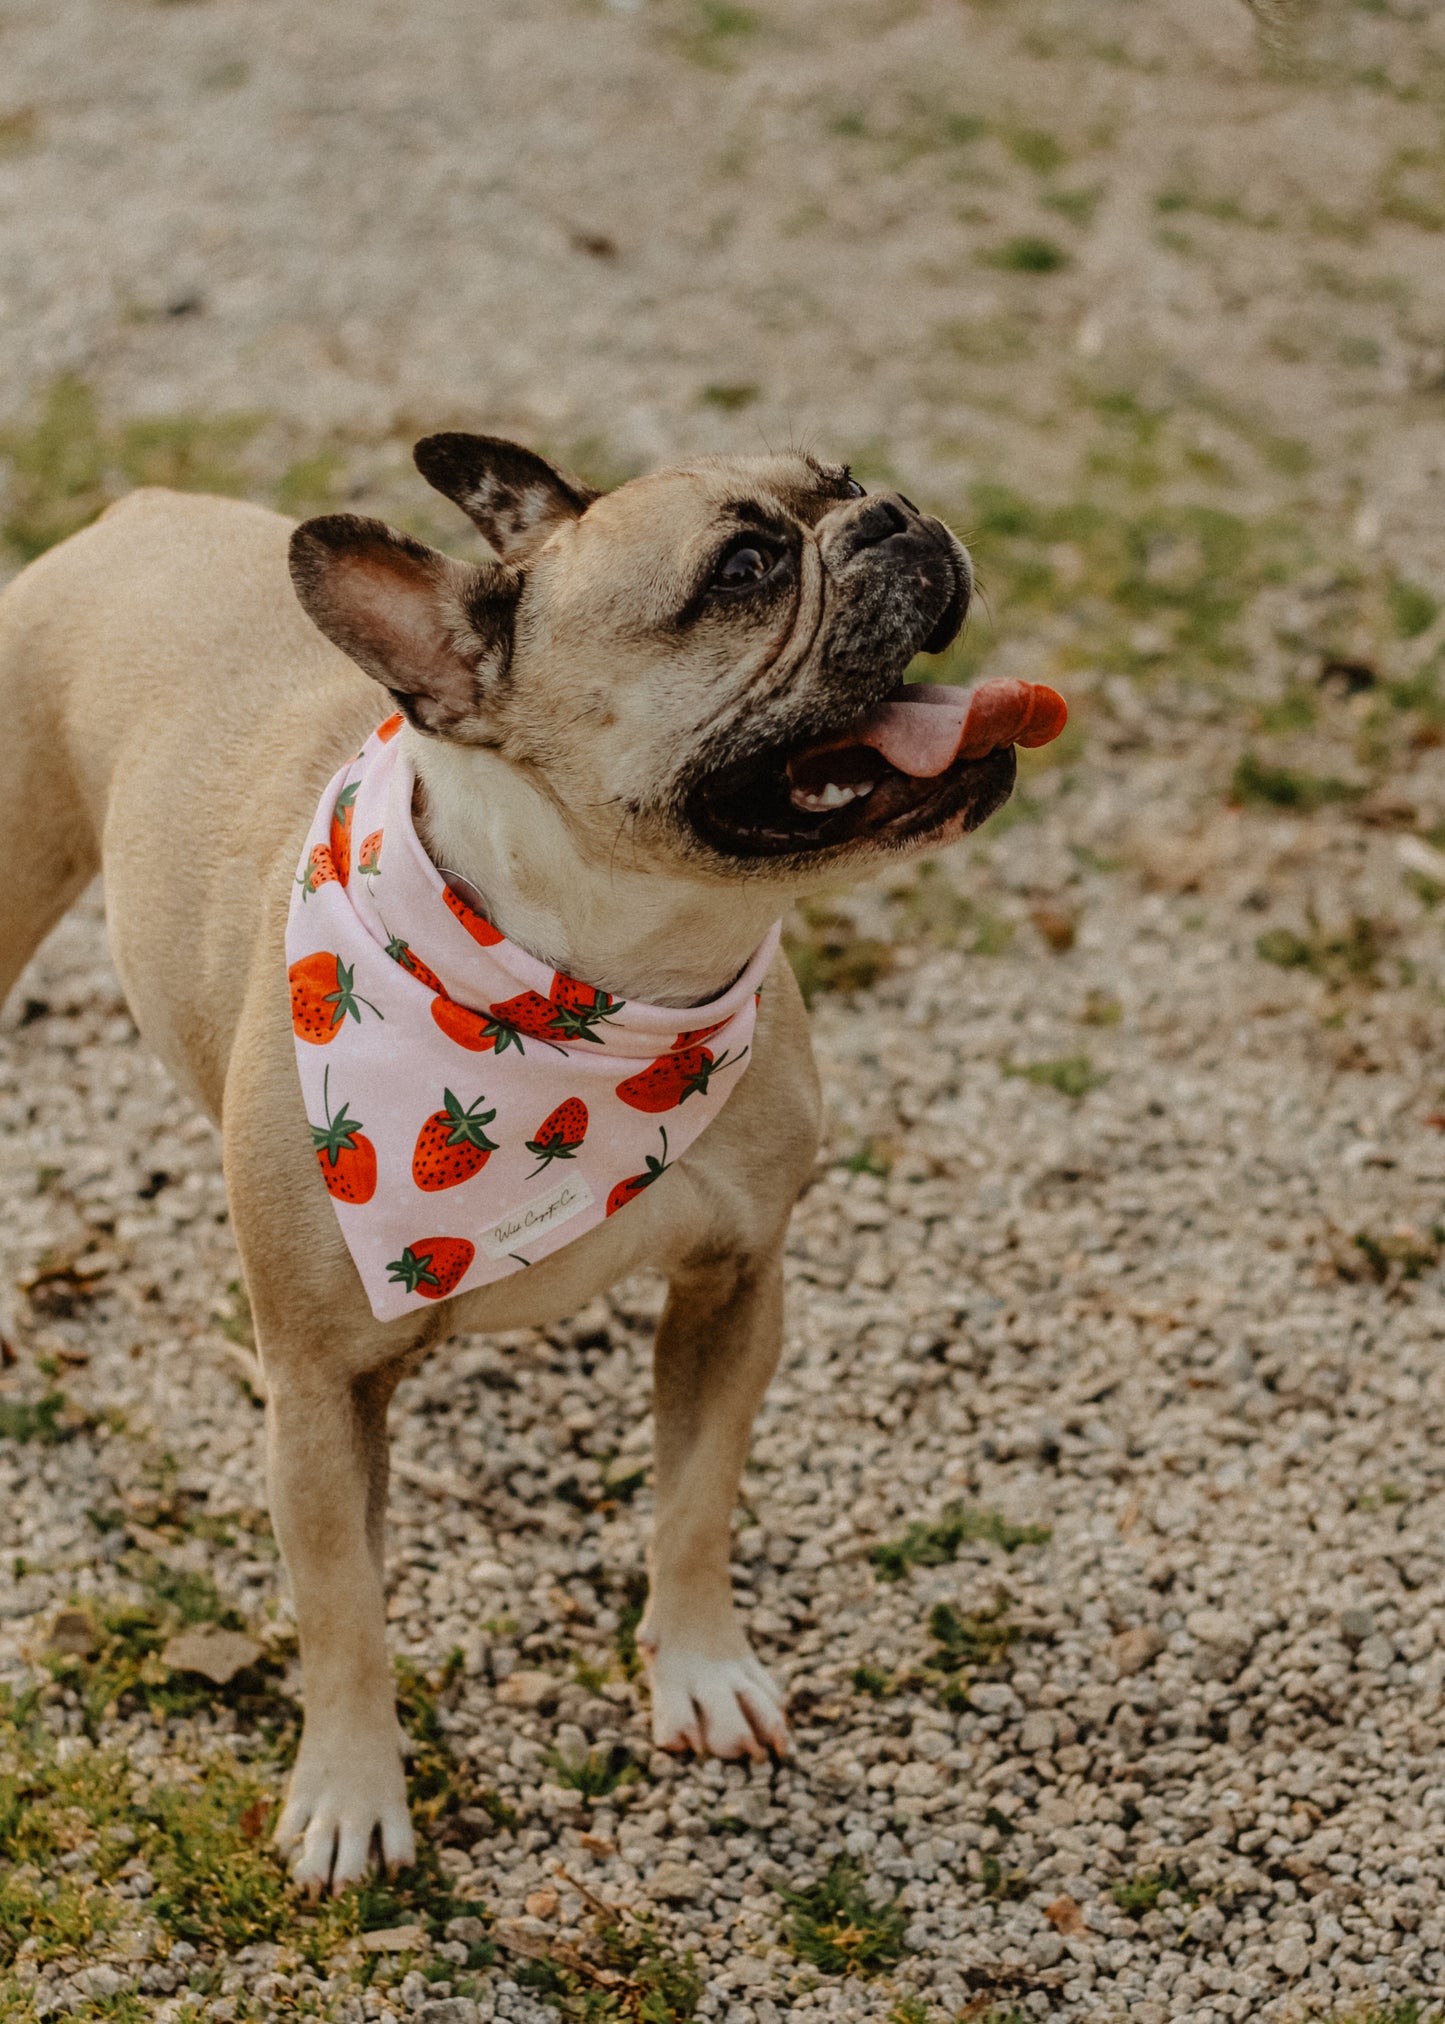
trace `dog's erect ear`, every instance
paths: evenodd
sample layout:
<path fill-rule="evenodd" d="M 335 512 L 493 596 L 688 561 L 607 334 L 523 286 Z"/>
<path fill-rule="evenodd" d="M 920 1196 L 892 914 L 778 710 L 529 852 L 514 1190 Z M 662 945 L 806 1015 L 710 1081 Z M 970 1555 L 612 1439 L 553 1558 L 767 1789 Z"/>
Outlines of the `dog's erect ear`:
<path fill-rule="evenodd" d="M 290 538 L 290 571 L 299 600 L 314 623 L 361 668 L 389 690 L 406 715 L 419 728 L 442 736 L 484 736 L 507 672 L 521 575 L 504 564 L 474 565 L 452 559 L 373 519 L 333 514 L 303 522 Z"/>
<path fill-rule="evenodd" d="M 503 439 L 459 433 L 444 433 L 426 437 L 415 445 L 414 461 L 428 482 L 462 508 L 500 556 L 508 560 L 523 556 L 562 521 L 578 519 L 599 493 L 558 471 L 532 451 Z"/>

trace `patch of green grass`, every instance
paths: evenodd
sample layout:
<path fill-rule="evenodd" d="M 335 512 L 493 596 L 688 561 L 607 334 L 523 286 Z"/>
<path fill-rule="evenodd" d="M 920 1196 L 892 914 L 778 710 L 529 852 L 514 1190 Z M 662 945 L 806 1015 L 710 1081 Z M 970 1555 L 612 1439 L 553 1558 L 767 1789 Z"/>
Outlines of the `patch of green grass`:
<path fill-rule="evenodd" d="M 889 1145 L 868 1139 L 841 1162 L 844 1170 L 855 1174 L 864 1172 L 884 1179 L 891 1172 L 896 1150 Z"/>
<path fill-rule="evenodd" d="M 343 457 L 335 449 L 323 448 L 292 463 L 282 475 L 275 488 L 275 502 L 279 511 L 298 519 L 335 510 L 345 466 Z"/>
<path fill-rule="evenodd" d="M 991 249 L 982 252 L 979 257 L 983 263 L 1006 271 L 1039 275 L 1057 272 L 1069 264 L 1069 254 L 1055 242 L 1035 233 L 1016 236 Z"/>
<path fill-rule="evenodd" d="M 1445 669 L 1445 653 L 1435 656 L 1407 678 L 1384 685 L 1382 700 L 1387 709 L 1399 714 L 1417 713 L 1427 726 L 1438 729 L 1445 721 L 1445 698 L 1441 695 L 1440 678 Z M 1376 711 L 1371 720 L 1371 729 L 1383 729 L 1380 716 Z M 1388 758 L 1390 749 L 1386 745 L 1384 755 Z"/>
<path fill-rule="evenodd" d="M 596 1490 L 586 1487 L 575 1475 L 570 1475 L 556 1485 L 552 1494 L 577 1509 L 586 1512 L 598 1511 L 611 1512 L 629 1503 L 646 1481 L 648 1467 L 640 1465 L 616 1477 L 611 1476 L 611 1468 L 617 1457 L 611 1456 L 604 1461 Z"/>
<path fill-rule="evenodd" d="M 570 1762 L 553 1749 L 545 1754 L 557 1784 L 579 1791 L 585 1799 L 592 1801 L 609 1795 L 621 1787 L 637 1782 L 641 1775 L 641 1768 L 626 1745 L 615 1744 L 606 1750 L 594 1750 L 580 1763 Z"/>
<path fill-rule="evenodd" d="M 227 1283 L 225 1301 L 217 1306 L 216 1317 L 222 1335 L 229 1341 L 254 1355 L 257 1347 L 253 1319 L 247 1289 L 239 1278 Z"/>
<path fill-rule="evenodd" d="M 1271 469 L 1286 477 L 1302 477 L 1313 467 L 1314 455 L 1308 444 L 1299 439 L 1260 432 L 1256 439 L 1260 454 Z"/>
<path fill-rule="evenodd" d="M 762 17 L 753 8 L 738 4 L 733 0 L 688 0 L 680 19 L 674 24 L 671 37 L 676 47 L 693 62 L 707 68 L 730 69 L 734 67 L 739 44 L 756 33 L 762 25 Z"/>
<path fill-rule="evenodd" d="M 1019 631 L 1033 638 L 1039 613 L 1060 616 L 1069 626 L 1060 670 L 1097 666 L 1146 677 L 1162 658 L 1159 647 L 1139 648 L 1139 628 L 1161 635 L 1173 671 L 1216 684 L 1239 667 L 1241 618 L 1260 591 L 1284 579 L 1308 551 L 1303 526 L 1292 521 L 1248 520 L 1210 504 L 1164 504 L 1156 495 L 1162 478 L 1185 462 L 1191 436 L 1180 434 L 1167 412 L 1145 408 L 1128 396 L 1104 396 L 1094 401 L 1103 432 L 1087 454 L 1089 496 L 1048 505 L 994 481 L 975 483 L 956 518 L 974 557 L 994 622 L 994 635 L 970 625 L 946 653 L 928 664 L 931 680 L 953 683 L 978 678 L 997 641 Z M 1125 510 L 1110 500 L 1113 481 L 1127 486 L 1132 501 Z"/>
<path fill-rule="evenodd" d="M 493 1788 L 482 1788 L 473 1793 L 471 1802 L 485 1811 L 496 1830 L 515 1830 L 520 1823 L 521 1816 Z"/>
<path fill-rule="evenodd" d="M 211 1760 L 197 1785 L 159 1788 L 147 1808 L 154 1831 L 146 1856 L 157 1886 L 148 1906 L 170 1937 L 203 1946 L 237 1947 L 276 1938 L 289 1921 L 290 1898 L 284 1875 L 265 1843 L 274 1799 L 270 1790 L 251 1772 L 227 1760 Z"/>
<path fill-rule="evenodd" d="M 642 1669 L 637 1643 L 637 1633 L 645 1609 L 648 1591 L 647 1577 L 643 1572 L 634 1570 L 627 1573 L 623 1579 L 623 1591 L 618 1610 L 619 1621 L 614 1636 L 614 1647 L 625 1678 L 632 1680 L 638 1677 Z"/>
<path fill-rule="evenodd" d="M 691 1952 L 679 1955 L 665 1941 L 652 1918 L 625 1911 L 598 1913 L 585 1939 L 577 1947 L 556 1943 L 516 1968 L 516 1980 L 556 2007 L 562 2016 L 589 2024 L 607 2024 L 607 2020 L 637 2020 L 637 2024 L 683 2024 L 694 2017 L 704 1984 Z"/>
<path fill-rule="evenodd" d="M 608 1678 L 608 1668 L 597 1665 L 581 1657 L 575 1657 L 573 1663 L 574 1678 L 591 1694 L 598 1695 L 602 1693 Z"/>
<path fill-rule="evenodd" d="M 1249 217 L 1239 199 L 1231 195 L 1219 196 L 1206 195 L 1191 184 L 1173 184 L 1159 192 L 1155 199 L 1155 210 L 1166 215 L 1188 212 L 1225 222 L 1246 223 L 1262 226 L 1276 222 L 1264 217 Z"/>
<path fill-rule="evenodd" d="M 894 1676 L 872 1665 L 861 1664 L 854 1669 L 851 1677 L 854 1689 L 876 1699 L 891 1698 L 901 1689 Z"/>
<path fill-rule="evenodd" d="M 755 403 L 761 396 L 762 390 L 758 385 L 748 382 L 728 382 L 724 383 L 709 383 L 700 390 L 699 399 L 702 404 L 714 407 L 726 412 L 737 412 Z"/>
<path fill-rule="evenodd" d="M 1088 991 L 1079 1016 L 1082 1024 L 1098 1027 L 1108 1027 L 1119 1024 L 1123 1017 L 1123 1007 L 1121 1002 L 1113 993 L 1095 986 Z"/>
<path fill-rule="evenodd" d="M 1259 730 L 1268 733 L 1287 733 L 1308 730 L 1317 722 L 1318 710 L 1315 698 L 1307 691 L 1298 687 L 1292 687 L 1278 701 L 1260 707 L 1256 719 Z"/>
<path fill-rule="evenodd" d="M 1388 602 L 1391 619 L 1397 636 L 1404 640 L 1413 640 L 1429 629 L 1439 615 L 1440 602 L 1430 591 L 1406 579 L 1395 578 L 1388 588 Z"/>
<path fill-rule="evenodd" d="M 45 1445 L 54 1445 L 67 1438 L 67 1430 L 59 1426 L 59 1416 L 67 1404 L 65 1393 L 54 1388 L 37 1400 L 0 1399 L 0 1438 L 25 1443 L 33 1441 Z"/>
<path fill-rule="evenodd" d="M 290 1724 L 295 1709 L 275 1691 L 274 1680 L 280 1669 L 278 1658 L 267 1656 L 220 1688 L 197 1675 L 173 1673 L 162 1656 L 168 1640 L 182 1628 L 205 1624 L 238 1631 L 244 1628 L 242 1617 L 225 1605 L 208 1576 L 172 1565 L 152 1555 L 131 1552 L 120 1564 L 147 1591 L 145 1602 L 112 1604 L 94 1613 L 94 1648 L 87 1654 L 54 1650 L 43 1655 L 53 1677 L 78 1695 L 87 1734 L 97 1738 L 103 1721 L 126 1701 L 138 1701 L 158 1716 L 189 1715 L 220 1702 L 259 1721 L 282 1727 Z"/>
<path fill-rule="evenodd" d="M 1029 1063 L 1003 1062 L 1002 1067 L 1005 1076 L 1025 1079 L 1039 1086 L 1051 1088 L 1072 1099 L 1079 1099 L 1108 1081 L 1108 1073 L 1096 1070 L 1087 1054 Z"/>
<path fill-rule="evenodd" d="M 1014 939 L 1014 924 L 991 913 L 988 909 L 960 891 L 943 865 L 930 859 L 919 866 L 915 882 L 895 897 L 894 903 L 907 937 L 920 937 L 941 948 L 961 948 L 971 956 L 992 957 L 1006 953 Z"/>
<path fill-rule="evenodd" d="M 1260 806 L 1296 812 L 1312 812 L 1327 805 L 1358 799 L 1366 791 L 1363 787 L 1332 776 L 1320 776 L 1287 767 L 1273 765 L 1263 760 L 1251 749 L 1247 749 L 1236 763 L 1228 799 L 1235 806 Z"/>
<path fill-rule="evenodd" d="M 397 1658 L 397 1713 L 412 1746 L 408 1766 L 408 1791 L 414 1818 L 428 1825 L 457 1810 L 469 1796 L 440 1719 L 442 1700 L 459 1678 L 463 1664 L 461 1651 L 453 1651 L 436 1676 L 427 1676 L 408 1659 Z"/>
<path fill-rule="evenodd" d="M 985 1854 L 981 1859 L 981 1881 L 986 1895 L 992 1899 L 1003 1902 L 1019 1901 L 1028 1896 L 1030 1886 L 1027 1872 L 1020 1869 L 1006 1870 L 997 1854 Z"/>
<path fill-rule="evenodd" d="M 1015 129 L 1006 135 L 1006 145 L 1009 152 L 1019 163 L 1040 175 L 1054 174 L 1068 160 L 1064 148 L 1054 135 L 1042 129 L 1024 127 Z"/>
<path fill-rule="evenodd" d="M 36 1693 L 16 1697 L 0 1690 L 0 1736 L 5 1746 L 5 1768 L 0 1773 L 0 1959 L 11 1961 L 22 1942 L 33 1938 L 40 1961 L 83 1950 L 116 1921 L 117 1908 L 100 1889 L 134 1852 L 128 1761 L 123 1752 L 89 1753 L 63 1765 L 57 1761 L 53 1739 L 36 1718 Z M 93 1882 L 78 1881 L 75 1869 L 61 1869 L 61 1858 L 83 1848 Z"/>
<path fill-rule="evenodd" d="M 33 106 L 25 106 L 0 116 L 0 157 L 23 153 L 38 143 L 41 131 L 39 115 Z"/>
<path fill-rule="evenodd" d="M 136 1907 L 118 1888 L 127 1865 L 142 1863 L 154 1882 L 145 1909 L 169 1938 L 224 1952 L 260 1940 L 282 1940 L 314 1964 L 328 1962 L 341 1944 L 363 1930 L 417 1921 L 438 1938 L 447 1920 L 470 1907 L 459 1904 L 428 1840 L 415 1867 L 394 1880 L 373 1879 L 338 1900 L 314 1908 L 299 1904 L 269 1843 L 280 1763 L 268 1753 L 244 1764 L 222 1750 L 205 1755 L 188 1778 L 151 1784 L 128 1750 L 68 1743 L 63 1753 L 45 1718 L 48 1705 L 74 1682 L 71 1675 L 18 1695 L 0 1689 L 0 1963 L 13 1959 L 22 1940 L 34 1940 L 39 1960 L 93 1956 L 109 1931 L 134 1920 Z M 424 1825 L 438 1821 L 455 1796 L 487 1808 L 500 1824 L 515 1825 L 515 1816 L 492 1794 L 463 1793 L 437 1718 L 437 1701 L 452 1682 L 448 1670 L 426 1680 L 401 1668 L 398 1706 L 415 1742 L 409 1777 L 413 1810 Z M 137 1648 L 154 1658 L 155 1628 L 146 1609 L 120 1632 L 99 1627 L 98 1667 L 114 1666 L 117 1641 L 133 1666 Z M 213 1609 L 201 1588 L 171 1584 L 179 1598 L 170 1619 Z M 285 1750 L 297 1726 L 287 1703 L 290 1720 L 262 1739 Z M 126 2015 L 106 2000 L 93 2009 L 96 2017 Z M 230 1696 L 230 1690 L 206 1689 L 206 1702 Z"/>
<path fill-rule="evenodd" d="M 1416 147 L 1399 150 L 1381 177 L 1378 202 L 1380 215 L 1393 221 L 1409 224 L 1432 233 L 1445 229 L 1445 159 L 1438 150 Z"/>
<path fill-rule="evenodd" d="M 819 1882 L 800 1891 L 783 1890 L 779 1893 L 790 1914 L 784 1939 L 794 1956 L 825 1973 L 874 1975 L 896 1965 L 907 1951 L 904 1936 L 909 1917 L 895 1896 L 876 1904 L 867 1891 L 863 1870 L 848 1857 L 838 1857 Z"/>
<path fill-rule="evenodd" d="M 914 91 L 905 95 L 892 118 L 881 118 L 871 109 L 856 105 L 843 107 L 828 117 L 828 130 L 839 138 L 873 142 L 883 147 L 885 168 L 895 173 L 923 156 L 968 148 L 988 131 L 986 120 L 961 110 L 939 95 Z"/>
<path fill-rule="evenodd" d="M 1161 1896 L 1167 1891 L 1174 1892 L 1183 1902 L 1197 1902 L 1197 1894 L 1191 1890 L 1182 1872 L 1172 1867 L 1157 1871 L 1140 1872 L 1130 1877 L 1117 1880 L 1111 1887 L 1110 1893 L 1116 1905 L 1131 1917 L 1140 1918 L 1157 1908 Z"/>
<path fill-rule="evenodd" d="M 1062 216 L 1072 224 L 1085 228 L 1091 223 L 1104 193 L 1102 184 L 1050 190 L 1042 196 L 1044 206 Z"/>
<path fill-rule="evenodd" d="M 930 1662 L 935 1670 L 955 1673 L 969 1666 L 990 1666 L 998 1663 L 1021 1634 L 1018 1626 L 1009 1622 L 1007 1603 L 999 1599 L 991 1607 L 965 1614 L 946 1602 L 936 1603 L 930 1613 L 929 1629 L 937 1647 Z"/>
<path fill-rule="evenodd" d="M 0 537 L 21 562 L 28 561 L 92 521 L 111 501 L 137 485 L 165 485 L 176 489 L 236 493 L 247 490 L 237 457 L 261 426 L 258 417 L 239 415 L 211 417 L 179 415 L 112 424 L 103 417 L 90 386 L 72 374 L 53 380 L 32 423 L 0 432 L 0 457 L 8 467 Z"/>
<path fill-rule="evenodd" d="M 1030 355 L 1034 347 L 1034 335 L 1030 320 L 1014 312 L 1006 311 L 946 320 L 935 327 L 933 339 L 938 348 L 955 357 L 982 364 L 1007 364 Z M 926 670 L 935 664 L 921 661 L 918 666 Z"/>
<path fill-rule="evenodd" d="M 1404 1505 L 1410 1501 L 1409 1492 L 1396 1483 L 1386 1481 L 1381 1484 L 1377 1492 L 1362 1492 L 1351 1500 L 1350 1509 L 1364 1513 L 1368 1513 L 1384 1508 Z"/>
<path fill-rule="evenodd" d="M 1424 2016 L 1423 1998 L 1407 1997 L 1381 2005 L 1369 2004 L 1362 2008 L 1331 2013 L 1325 2024 L 1421 2024 Z"/>
<path fill-rule="evenodd" d="M 933 2005 L 914 1993 L 908 1993 L 901 1997 L 889 2012 L 888 2024 L 931 2024 L 937 2013 Z"/>
<path fill-rule="evenodd" d="M 810 1005 L 825 993 L 850 993 L 870 987 L 889 971 L 894 955 L 887 944 L 875 938 L 858 935 L 847 916 L 819 901 L 803 901 L 796 910 L 800 925 L 784 931 L 783 943 L 806 1004 Z"/>
<path fill-rule="evenodd" d="M 1378 967 L 1388 952 L 1391 930 L 1369 917 L 1357 915 L 1343 934 L 1329 934 L 1315 927 L 1306 937 L 1284 927 L 1267 930 L 1256 938 L 1256 952 L 1261 958 L 1283 968 L 1301 968 L 1334 984 L 1377 981 Z"/>
<path fill-rule="evenodd" d="M 1045 1545 L 1052 1536 L 1049 1528 L 1031 1524 L 1021 1526 L 1010 1523 L 998 1512 L 955 1502 L 947 1506 L 937 1522 L 912 1522 L 899 1539 L 872 1547 L 869 1557 L 880 1580 L 900 1580 L 911 1566 L 936 1566 L 952 1563 L 963 1545 L 976 1542 L 992 1543 L 1011 1553 L 1026 1545 Z"/>
<path fill-rule="evenodd" d="M 1425 1235 L 1413 1230 L 1401 1230 L 1381 1237 L 1364 1231 L 1355 1233 L 1351 1242 L 1362 1258 L 1368 1276 L 1379 1283 L 1403 1280 L 1416 1280 L 1439 1265 L 1445 1252 L 1445 1224 L 1436 1222 Z"/>

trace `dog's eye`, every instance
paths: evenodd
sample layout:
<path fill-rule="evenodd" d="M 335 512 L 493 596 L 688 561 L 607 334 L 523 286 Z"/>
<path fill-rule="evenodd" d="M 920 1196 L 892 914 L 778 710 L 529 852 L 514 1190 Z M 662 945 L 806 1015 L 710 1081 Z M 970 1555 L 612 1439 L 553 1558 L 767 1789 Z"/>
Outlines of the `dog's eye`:
<path fill-rule="evenodd" d="M 726 552 L 715 570 L 713 580 L 716 585 L 729 589 L 746 588 L 760 581 L 771 572 L 777 559 L 775 552 L 753 539 L 747 539 L 735 545 Z"/>
<path fill-rule="evenodd" d="M 866 496 L 866 488 L 854 477 L 849 469 L 845 465 L 843 476 L 843 495 L 851 500 Z"/>

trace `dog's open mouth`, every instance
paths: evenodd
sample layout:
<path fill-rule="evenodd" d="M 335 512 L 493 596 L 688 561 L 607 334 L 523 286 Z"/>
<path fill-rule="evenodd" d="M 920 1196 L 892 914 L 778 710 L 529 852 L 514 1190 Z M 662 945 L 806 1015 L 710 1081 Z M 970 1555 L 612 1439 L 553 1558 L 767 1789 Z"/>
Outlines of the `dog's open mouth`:
<path fill-rule="evenodd" d="M 764 752 L 703 782 L 692 797 L 691 815 L 702 837 L 714 847 L 734 856 L 772 856 L 816 851 L 862 841 L 899 842 L 943 827 L 974 829 L 1007 800 L 1015 775 L 1014 746 L 1041 746 L 1059 735 L 1068 717 L 1064 699 L 1045 685 L 998 679 L 971 690 L 929 685 L 904 686 L 839 732 L 793 747 Z"/>

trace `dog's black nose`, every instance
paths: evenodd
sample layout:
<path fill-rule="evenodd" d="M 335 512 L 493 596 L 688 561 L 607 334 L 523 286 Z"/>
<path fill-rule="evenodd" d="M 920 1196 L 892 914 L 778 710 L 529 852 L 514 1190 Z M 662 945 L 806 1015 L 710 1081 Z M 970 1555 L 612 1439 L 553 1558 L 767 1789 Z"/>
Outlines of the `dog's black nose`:
<path fill-rule="evenodd" d="M 894 536 L 909 531 L 909 522 L 900 500 L 890 495 L 874 495 L 850 518 L 846 538 L 850 551 L 855 552 L 879 544 Z"/>

